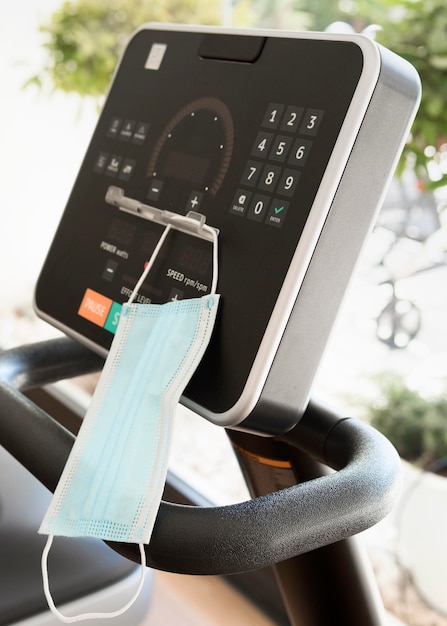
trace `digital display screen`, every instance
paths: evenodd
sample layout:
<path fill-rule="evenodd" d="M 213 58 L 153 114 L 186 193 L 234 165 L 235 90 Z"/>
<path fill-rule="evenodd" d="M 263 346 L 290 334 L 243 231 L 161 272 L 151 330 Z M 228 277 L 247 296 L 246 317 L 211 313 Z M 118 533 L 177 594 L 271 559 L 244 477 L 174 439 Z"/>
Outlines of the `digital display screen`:
<path fill-rule="evenodd" d="M 202 185 L 206 175 L 211 160 L 202 157 L 188 154 L 177 151 L 170 151 L 167 156 L 163 167 L 162 174 L 163 177 L 170 178 L 196 185 Z"/>
<path fill-rule="evenodd" d="M 199 249 L 192 245 L 186 245 L 183 250 L 178 260 L 179 267 L 183 270 L 195 273 L 201 276 L 208 276 L 212 270 L 212 252 L 207 250 Z"/>

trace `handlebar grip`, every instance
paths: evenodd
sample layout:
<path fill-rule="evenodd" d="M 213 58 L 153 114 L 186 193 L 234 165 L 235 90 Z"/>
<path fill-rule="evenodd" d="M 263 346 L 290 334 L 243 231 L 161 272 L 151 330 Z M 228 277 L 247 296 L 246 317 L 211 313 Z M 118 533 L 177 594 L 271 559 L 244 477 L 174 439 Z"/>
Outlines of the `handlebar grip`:
<path fill-rule="evenodd" d="M 390 510 L 395 500 L 400 481 L 400 464 L 398 455 L 388 440 L 368 425 L 349 418 L 343 418 L 312 403 L 291 435 L 294 445 L 337 471 L 330 474 L 241 503 L 216 507 L 193 507 L 161 502 L 150 543 L 146 549 L 148 566 L 177 573 L 224 575 L 258 569 L 346 538 L 364 530 L 381 520 Z M 22 394 L 26 389 L 99 369 L 102 363 L 101 359 L 71 340 L 63 338 L 0 353 L 0 443 L 48 488 L 54 491 L 74 441 L 73 435 Z M 140 558 L 137 545 L 119 543 L 109 543 L 116 551 L 137 562 Z"/>

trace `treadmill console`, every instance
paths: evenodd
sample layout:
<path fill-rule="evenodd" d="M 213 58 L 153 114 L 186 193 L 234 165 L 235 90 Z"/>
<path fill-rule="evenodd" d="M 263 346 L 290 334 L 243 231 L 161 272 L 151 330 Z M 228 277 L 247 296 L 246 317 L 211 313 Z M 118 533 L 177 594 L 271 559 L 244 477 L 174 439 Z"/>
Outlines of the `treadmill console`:
<path fill-rule="evenodd" d="M 147 25 L 133 36 L 118 66 L 103 109 L 38 282 L 35 297 L 36 310 L 44 318 L 97 351 L 106 355 L 114 336 L 122 304 L 127 301 L 162 232 L 164 215 L 191 213 L 219 231 L 219 292 L 223 298 L 211 345 L 181 401 L 221 426 L 246 423 L 250 429 L 276 432 L 291 427 L 305 407 L 315 371 L 352 269 L 409 129 L 419 97 L 418 77 L 403 61 L 364 37 Z M 206 295 L 210 290 L 212 274 L 212 243 L 204 237 L 173 228 L 136 300 L 145 304 Z M 263 416 L 262 402 L 272 411 L 270 418 Z M 282 393 L 281 380 L 294 390 Z M 349 200 L 336 201 L 344 192 Z"/>

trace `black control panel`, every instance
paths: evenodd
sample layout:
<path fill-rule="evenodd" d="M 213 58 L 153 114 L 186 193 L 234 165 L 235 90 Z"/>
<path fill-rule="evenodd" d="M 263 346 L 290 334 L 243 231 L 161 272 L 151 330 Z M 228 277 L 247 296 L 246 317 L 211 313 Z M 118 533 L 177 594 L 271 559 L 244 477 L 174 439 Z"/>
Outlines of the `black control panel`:
<path fill-rule="evenodd" d="M 219 230 L 219 292 L 223 298 L 211 346 L 185 394 L 189 400 L 217 414 L 230 410 L 240 399 L 264 338 L 271 331 L 271 318 L 310 213 L 316 210 L 314 202 L 364 69 L 364 55 L 358 43 L 348 40 L 271 36 L 221 35 L 217 33 L 147 28 L 138 32 L 130 42 L 121 61 L 37 285 L 35 300 L 39 314 L 104 353 L 111 345 L 123 302 L 127 301 L 163 230 L 163 225 L 122 210 L 105 199 L 109 189 L 116 186 L 125 197 L 151 207 L 184 215 L 190 210 L 205 215 L 207 224 Z M 209 293 L 212 274 L 212 243 L 173 229 L 136 300 L 141 303 L 159 303 L 174 299 L 198 297 Z"/>

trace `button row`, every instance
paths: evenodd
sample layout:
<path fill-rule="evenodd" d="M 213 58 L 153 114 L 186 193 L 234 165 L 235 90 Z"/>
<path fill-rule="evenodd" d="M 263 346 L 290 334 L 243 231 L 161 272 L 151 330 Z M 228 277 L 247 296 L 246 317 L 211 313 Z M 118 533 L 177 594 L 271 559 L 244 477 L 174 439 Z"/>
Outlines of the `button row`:
<path fill-rule="evenodd" d="M 265 221 L 267 224 L 278 227 L 282 226 L 289 207 L 289 202 L 277 198 L 273 199 L 267 196 L 242 189 L 238 189 L 235 195 L 230 212 L 239 216 L 244 216 L 255 221 Z"/>
<path fill-rule="evenodd" d="M 106 134 L 107 137 L 114 139 L 116 138 L 126 142 L 133 142 L 131 143 L 142 145 L 146 139 L 149 129 L 149 123 L 145 122 L 138 122 L 134 120 L 124 120 L 118 117 L 113 117 L 110 121 Z"/>
<path fill-rule="evenodd" d="M 324 115 L 324 111 L 319 109 L 307 109 L 297 106 L 287 106 L 283 104 L 273 103 L 269 103 L 261 125 L 263 128 L 274 129 L 279 129 L 282 131 L 294 133 L 298 132 L 301 135 L 315 136 L 317 134 L 319 127 Z"/>
<path fill-rule="evenodd" d="M 105 174 L 113 178 L 117 177 L 119 179 L 125 181 L 129 181 L 135 168 L 136 162 L 135 160 L 115 155 L 111 155 L 105 152 L 101 152 L 97 155 L 93 169 L 95 173 Z"/>
<path fill-rule="evenodd" d="M 260 158 L 266 158 L 273 161 L 283 163 L 287 161 L 290 165 L 304 167 L 313 144 L 312 140 L 283 136 L 261 131 L 257 136 L 250 155 Z"/>
<path fill-rule="evenodd" d="M 192 211 L 199 212 L 204 197 L 204 193 L 193 189 L 190 194 L 185 207 L 184 208 L 185 212 Z M 147 199 L 152 202 L 157 202 L 159 198 L 164 186 L 164 180 L 154 178 L 151 182 L 149 189 L 146 195 Z"/>
<path fill-rule="evenodd" d="M 263 191 L 274 192 L 284 196 L 291 197 L 294 193 L 301 175 L 300 171 L 268 164 L 265 165 L 261 162 L 250 160 L 247 164 L 241 180 L 241 185 L 251 187 L 255 187 Z"/>

